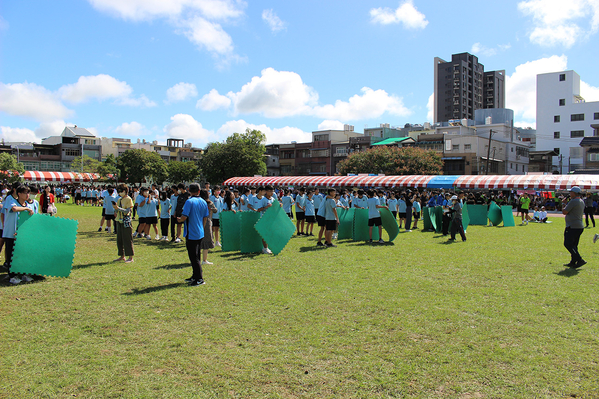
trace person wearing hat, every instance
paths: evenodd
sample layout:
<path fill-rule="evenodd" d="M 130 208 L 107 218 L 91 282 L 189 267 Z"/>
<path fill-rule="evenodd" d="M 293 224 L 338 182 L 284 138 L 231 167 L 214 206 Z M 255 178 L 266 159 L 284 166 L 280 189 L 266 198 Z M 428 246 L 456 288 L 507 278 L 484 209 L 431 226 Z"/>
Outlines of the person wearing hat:
<path fill-rule="evenodd" d="M 466 241 L 466 236 L 463 228 L 462 219 L 462 210 L 463 204 L 459 200 L 457 195 L 453 195 L 450 199 L 453 204 L 450 211 L 453 217 L 452 221 L 451 230 L 451 236 L 450 241 L 454 241 L 457 232 L 459 232 L 462 239 L 462 241 Z"/>
<path fill-rule="evenodd" d="M 582 258 L 578 251 L 578 245 L 580 237 L 584 230 L 583 218 L 585 207 L 584 201 L 580 198 L 582 190 L 578 186 L 574 186 L 569 190 L 570 194 L 570 200 L 562 211 L 565 216 L 564 247 L 571 253 L 571 262 L 565 265 L 572 268 L 578 268 L 587 263 Z"/>

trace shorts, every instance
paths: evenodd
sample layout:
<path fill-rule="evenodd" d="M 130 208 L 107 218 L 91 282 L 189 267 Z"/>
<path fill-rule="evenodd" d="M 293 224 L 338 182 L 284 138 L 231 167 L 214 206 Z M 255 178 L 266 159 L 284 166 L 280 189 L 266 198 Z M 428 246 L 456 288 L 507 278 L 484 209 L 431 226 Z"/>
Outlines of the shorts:
<path fill-rule="evenodd" d="M 97 202 L 98 200 L 98 198 L 92 198 L 92 202 Z"/>
<path fill-rule="evenodd" d="M 147 219 L 149 218 L 146 217 L 139 217 L 139 224 L 146 224 L 148 223 Z"/>
<path fill-rule="evenodd" d="M 397 219 L 397 211 L 392 211 L 392 212 L 394 219 Z"/>
<path fill-rule="evenodd" d="M 305 220 L 306 216 L 305 218 L 305 212 L 297 212 L 296 210 L 296 218 L 298 221 L 301 220 Z"/>
<path fill-rule="evenodd" d="M 305 216 L 305 221 L 308 223 L 315 223 L 315 216 L 310 215 L 312 216 Z"/>
<path fill-rule="evenodd" d="M 400 212 L 399 214 L 398 212 L 399 218 L 401 218 L 405 219 L 406 217 L 406 213 L 404 212 Z"/>
<path fill-rule="evenodd" d="M 104 207 L 102 210 L 102 217 L 105 217 L 106 216 Z"/>
<path fill-rule="evenodd" d="M 326 226 L 326 219 L 324 217 L 316 215 L 316 221 L 318 222 L 318 226 L 321 227 Z"/>
<path fill-rule="evenodd" d="M 529 211 L 529 209 L 525 209 L 523 207 L 521 211 L 526 214 L 528 215 Z"/>
<path fill-rule="evenodd" d="M 368 224 L 368 226 L 382 226 L 382 222 L 381 217 L 377 217 L 369 219 Z"/>
<path fill-rule="evenodd" d="M 335 220 L 325 220 L 325 222 L 326 230 L 330 231 L 334 231 L 337 230 L 337 221 Z"/>
<path fill-rule="evenodd" d="M 415 219 L 419 219 L 420 217 L 420 212 L 414 211 L 413 214 L 413 218 Z"/>
<path fill-rule="evenodd" d="M 213 217 L 212 222 L 213 227 L 220 227 L 220 219 L 214 219 Z"/>
<path fill-rule="evenodd" d="M 104 216 L 106 221 L 111 220 L 115 220 L 115 215 L 113 214 L 111 215 L 106 215 Z"/>
<path fill-rule="evenodd" d="M 146 217 L 146 224 L 157 224 L 158 222 L 158 217 L 156 216 L 152 217 Z"/>
<path fill-rule="evenodd" d="M 81 194 L 79 193 L 78 192 L 75 196 L 76 200 L 80 200 L 81 198 Z"/>
<path fill-rule="evenodd" d="M 293 215 L 290 211 L 288 214 L 287 212 L 288 217 L 291 219 L 293 219 Z"/>

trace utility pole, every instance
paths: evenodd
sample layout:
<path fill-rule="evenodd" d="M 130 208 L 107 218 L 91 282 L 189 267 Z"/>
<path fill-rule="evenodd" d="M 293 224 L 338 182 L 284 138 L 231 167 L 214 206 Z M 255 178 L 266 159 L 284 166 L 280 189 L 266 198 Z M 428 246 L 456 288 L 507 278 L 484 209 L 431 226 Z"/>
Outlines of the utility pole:
<path fill-rule="evenodd" d="M 81 172 L 83 175 L 83 159 L 84 145 L 82 141 L 81 148 Z"/>
<path fill-rule="evenodd" d="M 486 175 L 490 174 L 489 173 L 490 152 L 491 148 L 491 140 L 493 132 L 492 130 L 489 130 L 489 134 L 488 151 L 487 156 L 486 171 Z"/>
<path fill-rule="evenodd" d="M 558 156 L 560 157 L 559 164 L 559 173 L 562 174 L 563 174 L 563 155 Z"/>

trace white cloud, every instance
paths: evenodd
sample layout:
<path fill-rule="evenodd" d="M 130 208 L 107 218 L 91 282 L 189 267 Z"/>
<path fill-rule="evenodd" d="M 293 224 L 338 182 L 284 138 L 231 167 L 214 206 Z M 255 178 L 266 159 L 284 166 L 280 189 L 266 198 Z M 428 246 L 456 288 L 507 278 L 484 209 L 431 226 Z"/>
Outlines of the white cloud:
<path fill-rule="evenodd" d="M 57 136 L 61 134 L 64 129 L 67 125 L 64 120 L 56 120 L 54 121 L 41 123 L 35 130 L 35 135 L 40 138 L 46 138 L 52 136 Z"/>
<path fill-rule="evenodd" d="M 329 104 L 322 106 L 314 106 L 311 113 L 319 117 L 330 119 L 353 120 L 378 118 L 386 112 L 392 115 L 401 116 L 411 115 L 411 111 L 404 106 L 402 99 L 394 95 L 390 95 L 384 90 L 375 90 L 365 87 L 361 89 L 362 95 L 357 94 L 349 98 L 347 102 L 338 100 L 334 104 Z"/>
<path fill-rule="evenodd" d="M 115 128 L 115 132 L 121 135 L 126 136 L 140 136 L 148 132 L 145 126 L 133 120 L 130 124 L 126 122 Z"/>
<path fill-rule="evenodd" d="M 471 49 L 471 53 L 477 55 L 481 55 L 489 57 L 495 55 L 499 52 L 507 50 L 511 48 L 511 44 L 498 45 L 496 48 L 490 48 L 483 45 L 477 42 L 472 45 Z"/>
<path fill-rule="evenodd" d="M 165 103 L 172 103 L 184 101 L 193 97 L 197 97 L 198 93 L 195 84 L 181 82 L 176 84 L 170 88 L 166 91 L 167 97 Z"/>
<path fill-rule="evenodd" d="M 213 131 L 203 128 L 202 124 L 194 119 L 191 115 L 185 114 L 177 114 L 172 117 L 170 123 L 164 127 L 163 131 L 171 138 L 176 138 L 185 139 L 186 142 L 193 142 L 194 145 L 202 147 L 210 141 L 214 135 Z"/>
<path fill-rule="evenodd" d="M 224 30 L 220 22 L 225 22 L 243 17 L 246 3 L 240 0 L 129 0 L 125 1 L 119 0 L 87 0 L 98 10 L 126 20 L 139 21 L 151 21 L 157 19 L 165 19 L 175 28 L 175 32 L 183 35 L 199 47 L 208 51 L 220 61 L 226 63 L 232 60 L 239 61 L 243 59 L 235 54 L 232 38 Z"/>
<path fill-rule="evenodd" d="M 92 99 L 96 99 L 100 101 L 111 99 L 115 99 L 115 103 L 121 105 L 152 107 L 156 104 L 143 95 L 138 98 L 130 97 L 133 90 L 127 83 L 105 74 L 101 74 L 93 76 L 81 76 L 76 83 L 62 86 L 58 91 L 59 96 L 64 100 L 74 104 L 84 103 Z"/>
<path fill-rule="evenodd" d="M 374 8 L 370 10 L 371 22 L 375 23 L 379 23 L 384 25 L 396 23 L 401 23 L 406 29 L 424 29 L 428 24 L 425 15 L 417 10 L 413 3 L 413 0 L 407 0 L 400 4 L 398 8 L 394 10 L 387 7 L 383 8 Z"/>
<path fill-rule="evenodd" d="M 50 121 L 59 118 L 64 118 L 73 114 L 73 111 L 65 107 L 56 94 L 35 83 L 24 83 L 8 84 L 0 83 L 0 111 L 4 112 L 10 115 L 25 117 L 40 121 Z"/>
<path fill-rule="evenodd" d="M 219 94 L 216 89 L 212 89 L 209 93 L 203 96 L 196 104 L 196 108 L 206 111 L 211 111 L 222 108 L 229 108 L 232 102 L 230 98 L 226 96 Z"/>
<path fill-rule="evenodd" d="M 272 32 L 277 32 L 286 29 L 286 25 L 276 14 L 272 9 L 265 9 L 262 13 L 262 18 L 267 24 L 270 28 Z"/>
<path fill-rule="evenodd" d="M 526 121 L 535 121 L 536 117 L 536 79 L 537 74 L 561 71 L 567 69 L 567 59 L 566 55 L 558 56 L 555 55 L 550 57 L 527 62 L 516 67 L 514 73 L 506 77 L 506 107 L 514 110 L 515 118 L 521 118 Z"/>
<path fill-rule="evenodd" d="M 567 48 L 573 46 L 578 40 L 587 38 L 599 30 L 599 0 L 570 0 L 566 1 L 556 0 L 526 0 L 518 3 L 518 8 L 524 15 L 531 16 L 533 21 L 533 28 L 529 35 L 530 41 L 543 46 L 552 46 L 561 45 Z"/>
<path fill-rule="evenodd" d="M 344 130 L 344 123 L 337 120 L 323 120 L 323 122 L 322 122 L 318 125 L 317 130 Z"/>
<path fill-rule="evenodd" d="M 257 125 L 248 123 L 243 120 L 234 120 L 224 123 L 217 131 L 217 135 L 221 140 L 234 133 L 243 133 L 247 128 L 259 130 L 266 135 L 267 140 L 266 141 L 267 144 L 274 143 L 290 143 L 291 141 L 304 142 L 308 142 L 312 140 L 312 136 L 310 132 L 305 132 L 299 128 L 286 126 L 282 128 L 271 128 L 263 124 Z"/>
<path fill-rule="evenodd" d="M 9 29 L 9 24 L 0 14 L 0 31 L 4 31 Z"/>
<path fill-rule="evenodd" d="M 431 124 L 434 120 L 434 100 L 435 102 L 434 91 L 429 97 L 427 103 L 427 121 L 431 122 Z"/>
<path fill-rule="evenodd" d="M 599 101 L 599 87 L 594 87 L 585 82 L 581 80 L 580 85 L 580 94 L 585 100 L 586 101 L 590 102 L 595 101 Z"/>
<path fill-rule="evenodd" d="M 285 71 L 277 71 L 272 68 L 263 69 L 260 77 L 255 76 L 236 93 L 228 92 L 228 97 L 233 101 L 235 113 L 260 113 L 267 117 L 282 117 L 309 113 L 311 105 L 315 105 L 318 99 L 317 93 L 310 87 L 305 84 L 297 73 Z"/>
<path fill-rule="evenodd" d="M 0 126 L 0 139 L 6 142 L 31 142 L 40 143 L 41 141 L 35 134 L 32 130 L 24 128 L 15 128 L 4 126 Z"/>

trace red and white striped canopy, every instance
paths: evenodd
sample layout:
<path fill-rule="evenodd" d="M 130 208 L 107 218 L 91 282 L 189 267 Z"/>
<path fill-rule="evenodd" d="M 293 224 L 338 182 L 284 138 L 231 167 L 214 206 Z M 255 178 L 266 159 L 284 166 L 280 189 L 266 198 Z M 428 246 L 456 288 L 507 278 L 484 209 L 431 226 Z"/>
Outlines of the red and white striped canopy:
<path fill-rule="evenodd" d="M 235 186 L 240 187 L 270 185 L 277 187 L 297 186 L 343 187 L 427 188 L 430 182 L 432 188 L 443 187 L 447 188 L 476 189 L 531 189 L 551 191 L 565 190 L 577 185 L 584 190 L 599 190 L 599 175 L 479 175 L 443 176 L 443 183 L 449 186 L 438 186 L 441 176 L 429 175 L 411 175 L 407 176 L 280 176 L 258 177 L 234 177 L 224 182 L 225 186 Z M 451 177 L 456 178 L 453 183 Z"/>
<path fill-rule="evenodd" d="M 76 182 L 88 182 L 100 179 L 100 175 L 92 173 L 57 172 L 31 171 L 26 171 L 23 176 L 26 181 L 43 182 L 63 182 L 67 181 Z"/>

